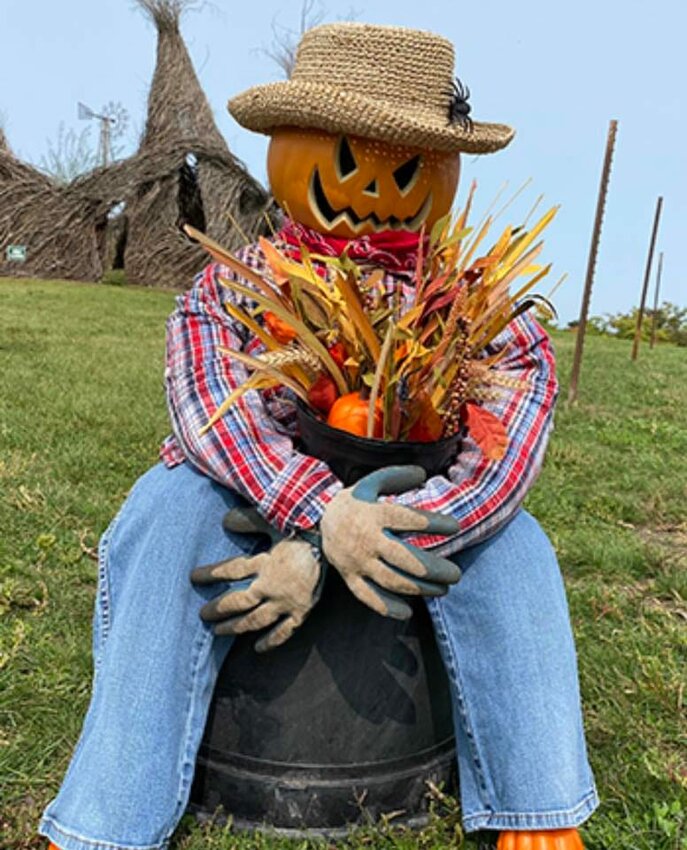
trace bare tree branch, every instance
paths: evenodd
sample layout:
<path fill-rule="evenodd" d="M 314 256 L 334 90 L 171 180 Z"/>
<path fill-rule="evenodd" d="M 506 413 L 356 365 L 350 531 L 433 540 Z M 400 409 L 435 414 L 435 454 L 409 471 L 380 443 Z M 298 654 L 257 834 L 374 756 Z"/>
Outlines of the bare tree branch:
<path fill-rule="evenodd" d="M 65 185 L 70 183 L 78 176 L 92 171 L 97 166 L 97 157 L 91 138 L 91 126 L 85 127 L 78 134 L 73 128 L 67 129 L 64 122 L 60 122 L 55 140 L 47 139 L 47 153 L 41 157 L 39 165 L 42 171 L 52 177 L 59 183 Z"/>
<path fill-rule="evenodd" d="M 271 45 L 267 48 L 263 48 L 259 51 L 271 60 L 280 68 L 287 79 L 291 77 L 295 63 L 297 46 L 303 33 L 323 22 L 326 16 L 326 11 L 322 5 L 321 0 L 302 0 L 299 18 L 299 25 L 297 29 L 280 24 L 275 16 L 271 25 L 273 37 Z"/>

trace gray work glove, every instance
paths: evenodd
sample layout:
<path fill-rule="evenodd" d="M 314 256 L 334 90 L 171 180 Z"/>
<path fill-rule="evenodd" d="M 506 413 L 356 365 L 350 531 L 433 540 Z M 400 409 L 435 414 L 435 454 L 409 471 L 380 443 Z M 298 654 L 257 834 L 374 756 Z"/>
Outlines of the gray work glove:
<path fill-rule="evenodd" d="M 223 523 L 225 529 L 234 533 L 267 534 L 273 545 L 268 551 L 253 556 L 239 556 L 226 561 L 197 568 L 191 573 L 191 581 L 198 585 L 252 579 L 247 587 L 229 590 L 203 606 L 199 614 L 204 621 L 217 623 L 214 630 L 217 635 L 236 634 L 275 626 L 266 635 L 256 642 L 255 651 L 264 652 L 285 642 L 303 622 L 320 597 L 324 573 L 314 546 L 304 540 L 295 538 L 286 539 L 266 522 L 254 508 L 233 508 L 225 517 Z"/>
<path fill-rule="evenodd" d="M 399 619 L 408 619 L 412 613 L 411 606 L 394 594 L 436 596 L 445 594 L 450 584 L 457 582 L 461 574 L 459 567 L 451 561 L 402 541 L 393 532 L 418 532 L 449 536 L 459 532 L 459 523 L 452 516 L 417 510 L 404 506 L 378 500 L 379 495 L 396 494 L 421 486 L 427 478 L 424 469 L 416 466 L 394 466 L 379 470 L 364 477 L 352 487 L 340 491 L 328 505 L 320 523 L 323 552 L 328 561 L 336 567 L 355 596 L 379 614 Z"/>

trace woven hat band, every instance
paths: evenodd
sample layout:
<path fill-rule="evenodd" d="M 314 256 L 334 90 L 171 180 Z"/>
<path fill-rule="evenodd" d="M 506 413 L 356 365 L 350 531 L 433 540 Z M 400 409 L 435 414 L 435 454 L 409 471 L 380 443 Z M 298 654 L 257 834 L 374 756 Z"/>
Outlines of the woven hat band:
<path fill-rule="evenodd" d="M 447 114 L 454 69 L 454 49 L 450 41 L 434 34 L 406 28 L 339 23 L 321 26 L 305 33 L 299 46 L 291 79 L 295 82 L 323 83 L 346 90 L 364 92 L 367 96 L 391 103 Z"/>

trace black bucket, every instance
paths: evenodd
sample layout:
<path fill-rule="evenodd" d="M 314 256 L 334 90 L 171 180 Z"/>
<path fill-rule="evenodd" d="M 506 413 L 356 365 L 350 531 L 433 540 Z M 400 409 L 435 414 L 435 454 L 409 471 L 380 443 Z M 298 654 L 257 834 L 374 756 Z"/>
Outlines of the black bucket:
<path fill-rule="evenodd" d="M 424 468 L 428 477 L 445 472 L 460 452 L 464 434 L 460 433 L 432 442 L 405 442 L 363 438 L 330 426 L 318 419 L 299 402 L 297 411 L 302 443 L 308 454 L 326 461 L 338 478 L 348 486 L 368 474 L 381 468 L 396 465 L 416 465 Z"/>
<path fill-rule="evenodd" d="M 286 644 L 262 656 L 253 651 L 256 635 L 238 636 L 221 671 L 199 753 L 190 809 L 202 817 L 221 807 L 239 829 L 271 828 L 285 834 L 318 833 L 330 835 L 344 834 L 348 827 L 394 811 L 396 823 L 417 826 L 426 821 L 428 780 L 455 791 L 455 747 L 449 686 L 424 601 L 408 597 L 414 617 L 404 622 L 381 617 L 357 601 L 331 566 L 320 602 L 304 624 Z M 433 444 L 391 444 L 357 438 L 332 428 L 300 411 L 304 450 L 327 461 L 347 485 L 377 468 L 393 464 L 420 464 L 432 475 L 445 471 L 459 450 L 460 437 Z"/>

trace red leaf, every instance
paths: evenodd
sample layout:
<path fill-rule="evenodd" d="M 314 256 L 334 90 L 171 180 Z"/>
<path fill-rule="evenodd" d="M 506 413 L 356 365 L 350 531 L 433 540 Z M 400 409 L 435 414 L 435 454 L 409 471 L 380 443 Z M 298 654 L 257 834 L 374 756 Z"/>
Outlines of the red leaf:
<path fill-rule="evenodd" d="M 484 408 L 472 403 L 466 403 L 467 426 L 470 434 L 485 456 L 490 460 L 500 460 L 504 457 L 508 443 L 508 436 L 504 425 L 496 416 Z"/>
<path fill-rule="evenodd" d="M 464 283 L 460 282 L 452 287 L 449 291 L 438 294 L 430 300 L 426 301 L 423 313 L 423 319 L 432 313 L 442 309 L 447 306 L 451 305 L 457 298 Z"/>

